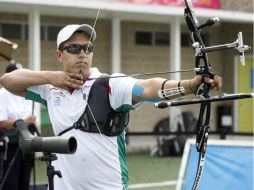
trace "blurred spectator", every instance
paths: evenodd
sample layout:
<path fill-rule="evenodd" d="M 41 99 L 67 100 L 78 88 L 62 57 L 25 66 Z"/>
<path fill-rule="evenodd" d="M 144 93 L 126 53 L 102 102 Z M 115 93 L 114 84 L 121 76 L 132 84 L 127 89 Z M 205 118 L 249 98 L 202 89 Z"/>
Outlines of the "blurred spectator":
<path fill-rule="evenodd" d="M 4 88 L 0 89 L 0 139 L 1 143 L 0 150 L 0 189 L 7 190 L 28 190 L 29 188 L 30 176 L 34 161 L 34 155 L 32 154 L 25 157 L 20 149 L 18 145 L 18 139 L 16 131 L 13 127 L 14 122 L 18 119 L 24 119 L 25 122 L 29 124 L 30 128 L 35 128 L 36 117 L 33 114 L 33 104 L 31 100 L 27 100 L 23 97 L 17 96 L 11 93 Z M 8 65 L 5 72 L 8 73 L 20 68 L 22 68 L 22 64 L 12 64 L 14 63 Z"/>

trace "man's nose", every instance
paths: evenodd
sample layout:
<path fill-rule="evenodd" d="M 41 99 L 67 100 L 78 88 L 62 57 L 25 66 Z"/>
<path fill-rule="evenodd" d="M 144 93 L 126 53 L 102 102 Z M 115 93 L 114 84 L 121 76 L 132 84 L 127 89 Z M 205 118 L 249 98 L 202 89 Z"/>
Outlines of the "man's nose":
<path fill-rule="evenodd" d="M 79 54 L 81 56 L 87 57 L 89 55 L 86 53 L 86 49 L 84 48 L 82 48 Z"/>

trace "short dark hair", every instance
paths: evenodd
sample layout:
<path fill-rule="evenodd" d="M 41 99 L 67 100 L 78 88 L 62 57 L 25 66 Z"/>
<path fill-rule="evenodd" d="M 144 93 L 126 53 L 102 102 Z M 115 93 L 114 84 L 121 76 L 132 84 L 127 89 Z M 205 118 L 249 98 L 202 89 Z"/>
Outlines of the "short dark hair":
<path fill-rule="evenodd" d="M 63 51 L 64 46 L 66 41 L 63 42 L 59 45 L 58 50 Z"/>

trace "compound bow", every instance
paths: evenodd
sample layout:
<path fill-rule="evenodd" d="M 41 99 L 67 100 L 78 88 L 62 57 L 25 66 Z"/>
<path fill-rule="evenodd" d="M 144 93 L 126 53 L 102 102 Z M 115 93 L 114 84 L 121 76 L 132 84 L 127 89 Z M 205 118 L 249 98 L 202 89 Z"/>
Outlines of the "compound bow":
<path fill-rule="evenodd" d="M 209 95 L 210 85 L 204 82 L 199 88 L 196 94 L 200 96 L 202 99 L 183 100 L 167 102 L 163 101 L 155 104 L 155 107 L 160 108 L 165 108 L 171 106 L 178 106 L 190 104 L 195 104 L 200 103 L 200 108 L 198 120 L 197 124 L 196 145 L 195 143 L 196 148 L 199 153 L 199 157 L 198 166 L 194 182 L 191 190 L 196 190 L 199 184 L 203 170 L 204 166 L 206 151 L 210 125 L 209 127 L 211 108 L 211 102 L 218 101 L 231 100 L 247 98 L 254 98 L 254 93 L 250 94 L 233 94 L 220 96 L 210 97 Z M 243 45 L 243 40 L 241 31 L 238 35 L 238 39 L 234 43 L 208 47 L 206 47 L 203 41 L 201 34 L 201 29 L 207 26 L 211 26 L 220 19 L 216 18 L 209 19 L 203 24 L 199 24 L 198 20 L 195 14 L 191 0 L 184 0 L 186 6 L 184 14 L 185 19 L 188 26 L 190 41 L 191 39 L 192 46 L 195 51 L 195 67 L 197 70 L 196 74 L 213 78 L 214 76 L 211 70 L 211 67 L 208 61 L 208 57 L 207 52 L 215 51 L 234 48 L 239 51 L 240 55 L 240 60 L 243 66 L 245 64 L 244 59 L 244 51 L 245 51 L 251 48 L 247 45 Z"/>

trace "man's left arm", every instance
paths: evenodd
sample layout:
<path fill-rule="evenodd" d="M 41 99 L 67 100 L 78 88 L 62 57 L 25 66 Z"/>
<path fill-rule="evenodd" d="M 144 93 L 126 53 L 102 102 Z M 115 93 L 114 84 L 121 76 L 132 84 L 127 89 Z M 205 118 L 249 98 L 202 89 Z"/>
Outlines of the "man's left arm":
<path fill-rule="evenodd" d="M 222 78 L 217 75 L 212 79 L 211 79 L 207 77 L 203 77 L 199 75 L 198 75 L 193 78 L 194 79 L 177 81 L 175 80 L 169 80 L 161 78 L 154 78 L 143 80 L 138 80 L 135 87 L 133 88 L 139 88 L 139 94 L 133 94 L 133 101 L 134 103 L 142 101 L 148 101 L 152 99 L 157 99 L 158 101 L 161 99 L 158 94 L 158 91 L 162 89 L 167 89 L 178 88 L 179 86 L 184 88 L 185 90 L 186 91 L 182 94 L 178 94 L 170 97 L 168 98 L 171 99 L 179 97 L 183 95 L 184 94 L 185 95 L 194 94 L 197 90 L 198 88 L 201 84 L 203 80 L 207 83 L 210 84 L 212 89 L 218 90 L 221 88 L 222 82 Z"/>

